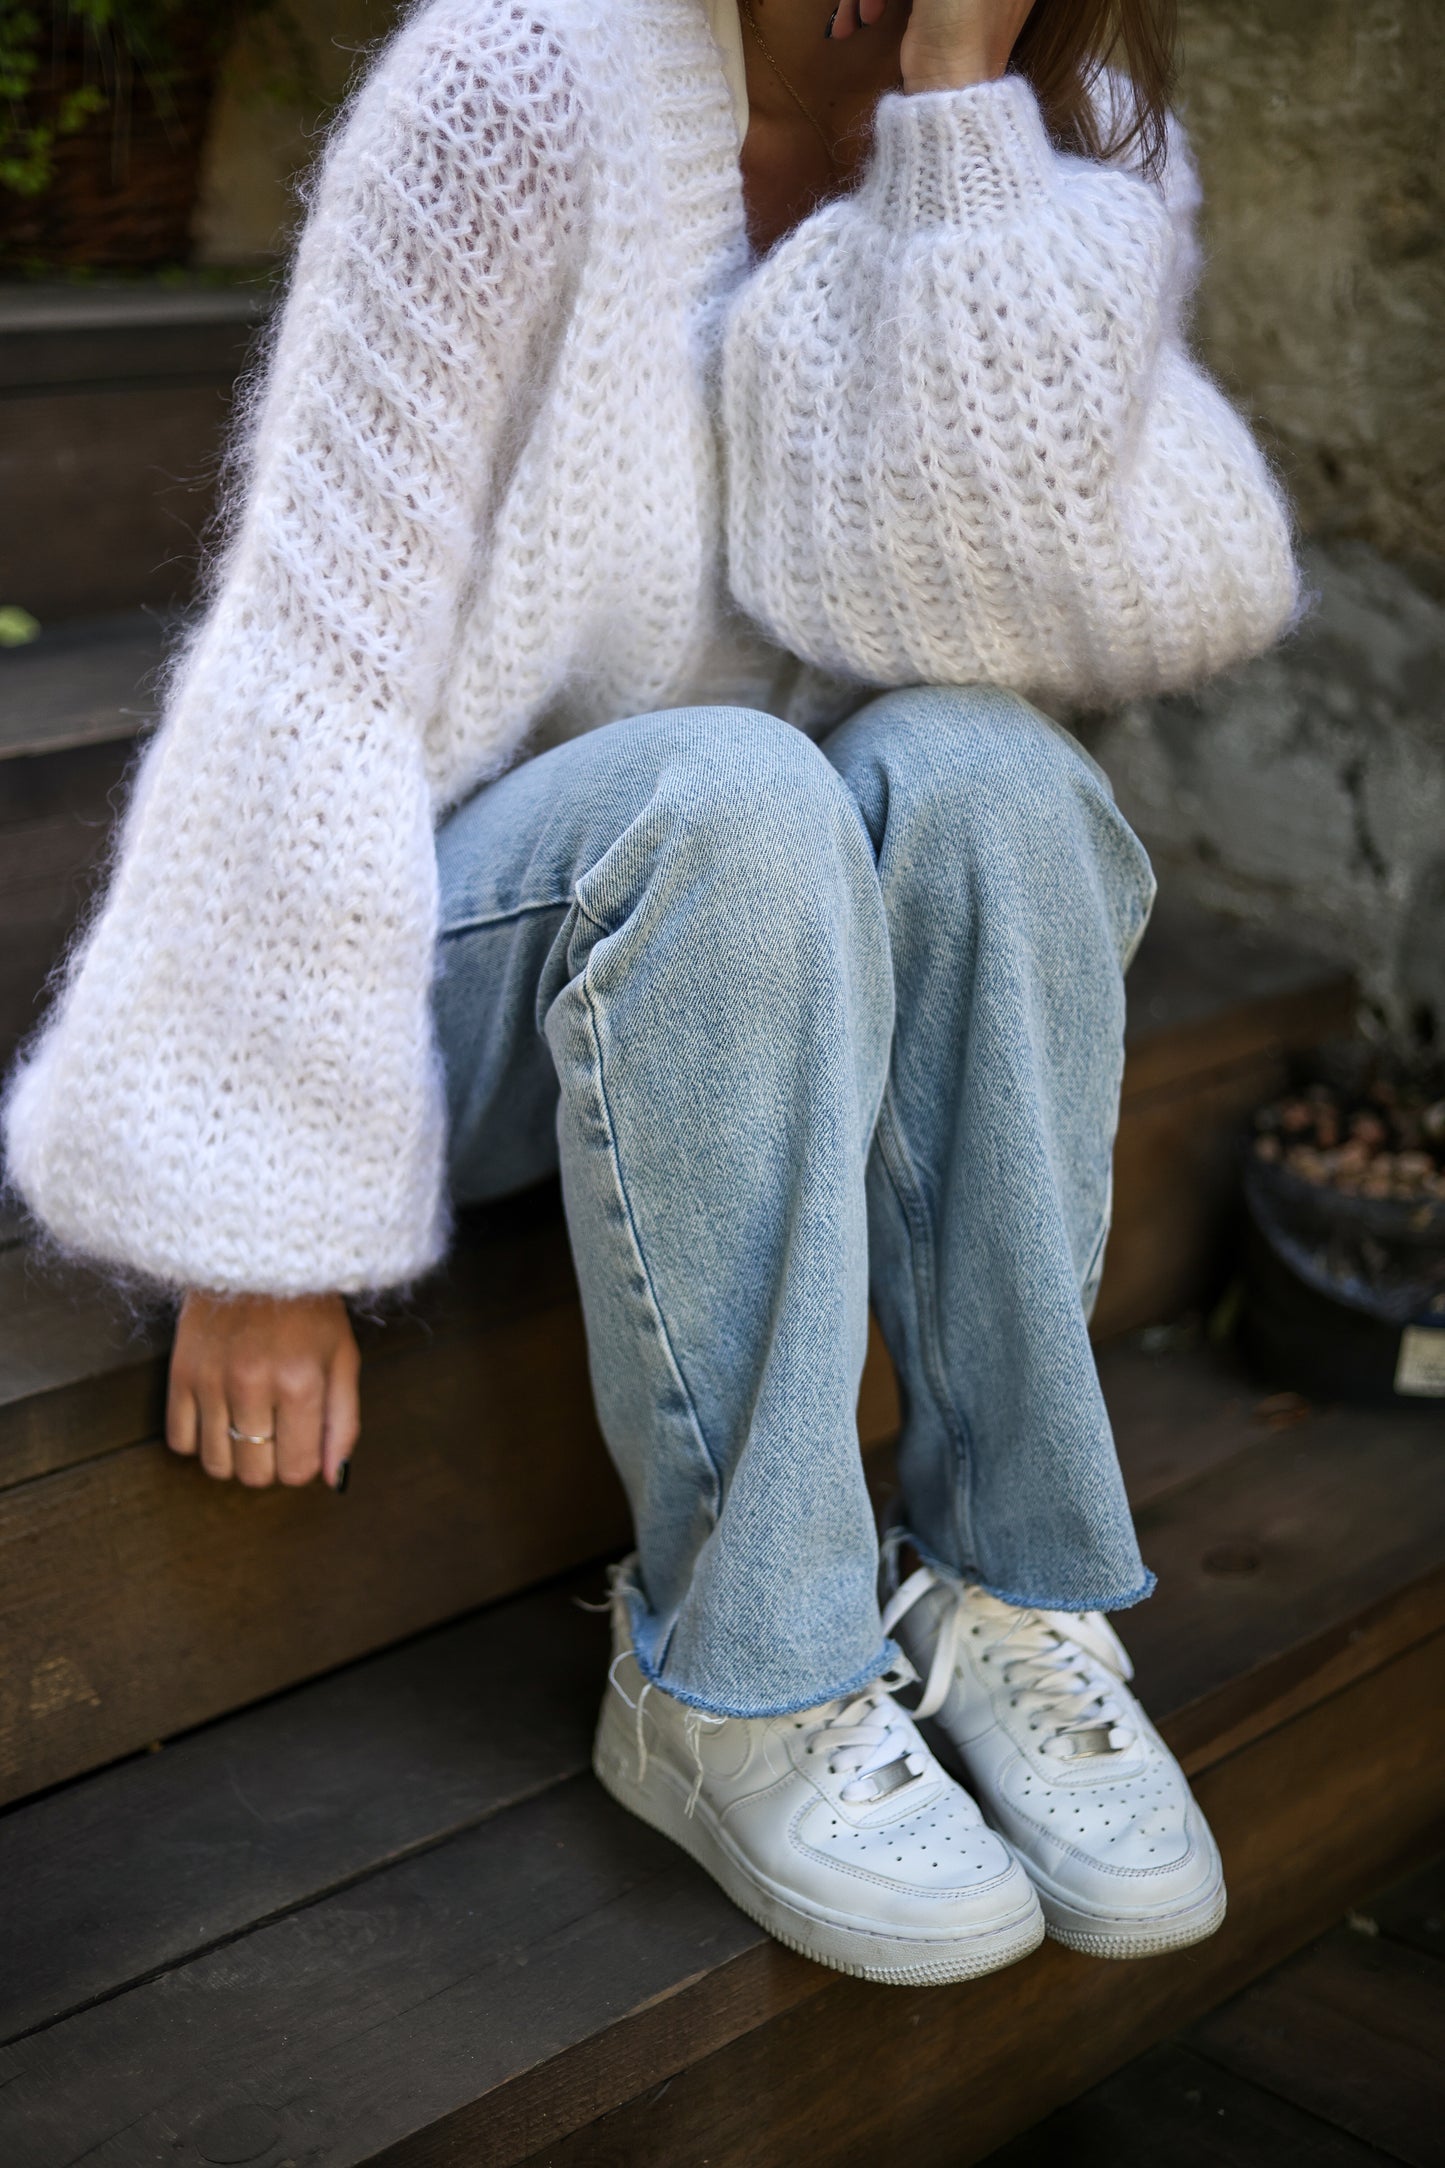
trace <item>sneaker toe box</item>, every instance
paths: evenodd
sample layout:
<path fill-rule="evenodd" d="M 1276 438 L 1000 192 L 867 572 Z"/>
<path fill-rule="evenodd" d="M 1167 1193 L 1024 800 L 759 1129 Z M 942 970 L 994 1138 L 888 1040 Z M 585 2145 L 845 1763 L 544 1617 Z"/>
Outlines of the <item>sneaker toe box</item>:
<path fill-rule="evenodd" d="M 1020 1829 L 1020 1839 L 1048 1883 L 1066 1892 L 1076 1901 L 1103 1909 L 1113 1916 L 1169 1914 L 1192 1903 L 1218 1883 L 1222 1871 L 1212 1833 L 1181 1777 L 1168 1770 L 1092 1787 L 1016 1787 L 1016 1805 L 1029 1829 Z"/>
<path fill-rule="evenodd" d="M 861 1908 L 866 1890 L 870 1904 L 885 1891 L 888 1918 L 901 1929 L 949 1934 L 987 1926 L 1031 1908 L 1031 1884 L 1008 1844 L 973 1813 L 957 1812 L 947 1794 L 917 1811 L 885 1820 L 852 1818 L 825 1800 L 814 1801 L 794 1823 L 791 1838 L 815 1887 L 827 1889 L 829 1902 L 848 1909 Z"/>

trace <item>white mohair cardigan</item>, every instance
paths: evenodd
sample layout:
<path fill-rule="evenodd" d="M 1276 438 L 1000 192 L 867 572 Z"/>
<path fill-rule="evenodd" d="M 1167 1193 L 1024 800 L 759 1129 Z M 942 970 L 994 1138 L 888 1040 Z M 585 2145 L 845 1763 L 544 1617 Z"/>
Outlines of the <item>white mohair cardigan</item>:
<path fill-rule="evenodd" d="M 445 1246 L 444 1111 L 429 1005 L 437 904 L 433 827 L 440 812 L 538 747 L 618 717 L 704 699 L 753 698 L 793 659 L 785 718 L 816 732 L 875 686 L 993 681 L 1063 708 L 1183 685 L 1267 646 L 1297 601 L 1287 514 L 1249 432 L 1182 344 L 1195 182 L 1177 138 L 1161 189 L 1129 170 L 1056 153 L 1023 81 L 883 98 L 863 179 L 755 260 L 746 237 L 732 98 L 702 0 L 435 0 L 414 9 L 377 61 L 328 148 L 273 343 L 247 409 L 232 523 L 203 615 L 171 670 L 162 723 L 139 768 L 104 906 L 77 947 L 52 1016 L 15 1074 L 5 1111 L 11 1179 L 63 1247 L 171 1286 L 280 1293 L 393 1287 L 433 1264 Z"/>

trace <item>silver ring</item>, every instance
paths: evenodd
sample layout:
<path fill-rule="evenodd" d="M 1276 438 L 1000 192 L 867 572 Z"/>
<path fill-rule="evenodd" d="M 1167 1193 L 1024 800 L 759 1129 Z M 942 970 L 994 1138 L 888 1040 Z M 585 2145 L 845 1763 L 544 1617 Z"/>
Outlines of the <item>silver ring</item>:
<path fill-rule="evenodd" d="M 276 1443 L 276 1433 L 261 1435 L 243 1433 L 233 1424 L 228 1424 L 228 1435 L 233 1442 L 256 1445 Z"/>

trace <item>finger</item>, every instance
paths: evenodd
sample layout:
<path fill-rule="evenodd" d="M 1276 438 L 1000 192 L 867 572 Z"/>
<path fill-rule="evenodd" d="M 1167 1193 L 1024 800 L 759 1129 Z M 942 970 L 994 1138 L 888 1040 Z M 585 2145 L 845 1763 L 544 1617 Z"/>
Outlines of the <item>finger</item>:
<path fill-rule="evenodd" d="M 321 1470 L 326 1407 L 325 1378 L 319 1367 L 309 1370 L 304 1377 L 283 1383 L 277 1402 L 275 1460 L 276 1472 L 282 1485 L 299 1486 L 312 1481 Z"/>
<path fill-rule="evenodd" d="M 337 1489 L 341 1467 L 348 1464 L 360 1433 L 359 1359 L 354 1347 L 347 1347 L 334 1360 L 327 1382 L 323 1471 L 325 1482 Z"/>
<path fill-rule="evenodd" d="M 276 1414 L 274 1405 L 261 1403 L 249 1398 L 232 1404 L 230 1421 L 239 1435 L 231 1438 L 236 1476 L 245 1487 L 266 1487 L 276 1480 Z"/>
<path fill-rule="evenodd" d="M 852 35 L 857 26 L 855 16 L 855 0 L 839 0 L 839 4 L 832 20 L 829 36 L 835 40 L 842 39 Z"/>
<path fill-rule="evenodd" d="M 201 1385 L 196 1394 L 200 1424 L 200 1460 L 207 1474 L 218 1480 L 229 1480 L 235 1472 L 232 1447 L 228 1432 L 229 1408 L 224 1394 L 217 1385 Z"/>
<path fill-rule="evenodd" d="M 887 10 L 888 0 L 858 0 L 858 12 L 861 24 L 870 26 L 880 21 Z"/>
<path fill-rule="evenodd" d="M 173 1365 L 169 1381 L 166 1420 L 166 1442 L 170 1450 L 180 1455 L 194 1456 L 198 1449 L 200 1433 L 200 1417 L 195 1397 L 189 1387 L 178 1379 Z"/>

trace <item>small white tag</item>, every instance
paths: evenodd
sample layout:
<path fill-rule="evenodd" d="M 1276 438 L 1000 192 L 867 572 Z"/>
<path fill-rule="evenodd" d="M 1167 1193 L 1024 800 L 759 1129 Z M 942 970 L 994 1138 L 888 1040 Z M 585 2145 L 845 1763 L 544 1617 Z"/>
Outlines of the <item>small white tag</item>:
<path fill-rule="evenodd" d="M 1402 1333 L 1393 1388 L 1398 1394 L 1445 1398 L 1445 1329 L 1408 1326 Z"/>

